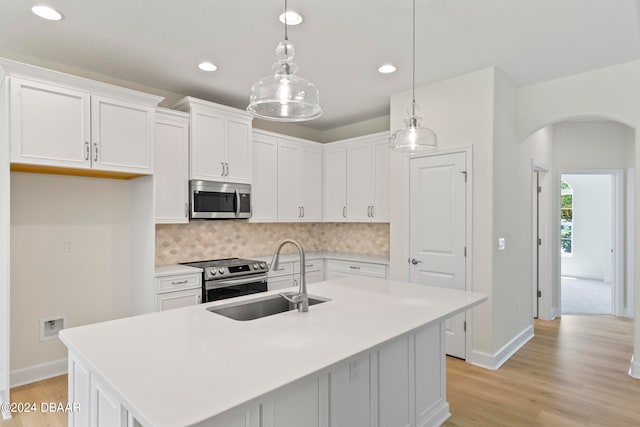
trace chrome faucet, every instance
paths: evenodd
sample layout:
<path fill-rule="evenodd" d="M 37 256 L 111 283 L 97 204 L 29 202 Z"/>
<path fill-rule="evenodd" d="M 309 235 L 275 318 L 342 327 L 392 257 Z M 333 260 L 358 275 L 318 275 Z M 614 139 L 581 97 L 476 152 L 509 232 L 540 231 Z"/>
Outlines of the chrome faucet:
<path fill-rule="evenodd" d="M 285 239 L 278 242 L 270 267 L 270 271 L 276 271 L 279 266 L 279 260 L 280 252 L 283 246 L 288 243 L 293 244 L 298 250 L 300 257 L 300 282 L 299 291 L 297 294 L 289 295 L 281 293 L 280 295 L 288 301 L 294 304 L 297 308 L 299 312 L 308 312 L 308 297 L 306 285 L 305 258 L 304 250 L 300 243 L 291 239 Z"/>

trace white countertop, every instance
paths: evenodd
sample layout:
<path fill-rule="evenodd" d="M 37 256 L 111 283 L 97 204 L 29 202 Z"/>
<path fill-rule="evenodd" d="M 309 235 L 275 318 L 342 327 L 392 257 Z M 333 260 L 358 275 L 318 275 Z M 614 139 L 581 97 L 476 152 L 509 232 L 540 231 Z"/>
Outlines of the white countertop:
<path fill-rule="evenodd" d="M 183 274 L 198 273 L 202 273 L 203 269 L 199 268 L 177 264 L 173 265 L 155 266 L 155 277 L 159 277 Z"/>
<path fill-rule="evenodd" d="M 332 259 L 348 261 L 371 263 L 378 264 L 389 265 L 389 258 L 384 256 L 363 254 L 358 253 L 338 252 L 321 251 L 319 252 L 313 252 L 305 253 L 305 258 L 308 260 L 321 259 Z M 297 252 L 293 253 L 280 255 L 280 261 L 283 262 L 299 261 L 299 254 Z M 270 262 L 274 255 L 267 255 L 265 256 L 250 257 L 252 259 L 261 260 L 266 262 Z"/>
<path fill-rule="evenodd" d="M 122 401 L 142 423 L 157 426 L 189 425 L 207 419 L 413 330 L 463 311 L 486 300 L 485 295 L 365 277 L 349 277 L 309 285 L 309 294 L 332 299 L 328 302 L 309 307 L 309 313 L 293 311 L 250 321 L 237 321 L 206 311 L 207 307 L 229 304 L 229 300 L 144 315 L 63 330 L 59 336 L 70 350 L 82 358 L 92 370 L 107 380 Z M 245 300 L 259 299 L 278 291 L 240 297 Z"/>

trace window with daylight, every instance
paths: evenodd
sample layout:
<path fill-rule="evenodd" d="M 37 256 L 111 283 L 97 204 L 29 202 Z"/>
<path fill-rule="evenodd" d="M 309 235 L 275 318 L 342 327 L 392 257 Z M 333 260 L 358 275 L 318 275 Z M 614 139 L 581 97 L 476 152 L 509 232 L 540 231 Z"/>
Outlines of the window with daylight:
<path fill-rule="evenodd" d="M 561 254 L 564 256 L 571 256 L 573 252 L 573 189 L 565 180 L 561 180 L 561 223 L 560 236 Z"/>

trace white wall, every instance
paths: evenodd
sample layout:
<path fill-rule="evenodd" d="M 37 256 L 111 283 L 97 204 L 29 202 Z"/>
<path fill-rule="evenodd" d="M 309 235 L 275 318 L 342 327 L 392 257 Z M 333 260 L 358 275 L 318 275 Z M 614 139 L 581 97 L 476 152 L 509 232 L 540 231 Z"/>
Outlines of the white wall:
<path fill-rule="evenodd" d="M 563 276 L 576 277 L 598 280 L 611 281 L 612 217 L 612 175 L 568 174 L 563 174 L 562 178 L 573 188 L 573 246 L 571 256 L 561 256 L 561 272 Z"/>
<path fill-rule="evenodd" d="M 438 137 L 438 145 L 443 148 L 451 148 L 463 146 L 473 146 L 473 207 L 472 256 L 473 260 L 472 289 L 490 295 L 490 300 L 473 310 L 473 349 L 483 352 L 492 353 L 495 346 L 493 340 L 493 309 L 492 246 L 493 154 L 492 149 L 493 127 L 493 113 L 494 69 L 487 69 L 416 89 L 416 100 L 421 108 L 419 116 L 423 117 L 423 126 L 433 129 Z M 408 280 L 409 243 L 407 239 L 408 233 L 408 157 L 394 153 L 391 157 L 390 250 L 390 277 L 397 280 Z M 411 92 L 405 92 L 391 96 L 391 113 L 390 126 L 393 131 L 403 126 L 407 107 L 411 100 Z"/>
<path fill-rule="evenodd" d="M 640 60 L 618 65 L 520 88 L 518 92 L 518 131 L 520 139 L 524 140 L 532 133 L 543 127 L 576 117 L 590 117 L 603 118 L 626 124 L 635 130 L 634 140 L 636 148 L 640 142 L 640 69 Z M 630 375 L 640 378 L 640 316 L 636 316 L 634 323 L 634 360 L 630 369 Z M 635 223 L 640 215 L 640 195 L 639 174 L 635 174 L 634 190 L 635 194 Z M 635 280 L 635 288 L 634 304 L 636 313 L 640 310 L 640 293 L 637 289 L 639 281 Z M 640 251 L 634 251 L 634 267 L 637 272 L 640 265 Z M 633 246 L 637 248 L 640 244 L 640 235 L 636 227 L 633 239 Z M 640 163 L 640 150 L 635 149 L 634 164 Z"/>
<path fill-rule="evenodd" d="M 9 313 L 10 309 L 9 298 L 9 267 L 10 247 L 9 243 L 10 223 L 10 211 L 9 207 L 10 201 L 10 177 L 9 168 L 10 160 L 8 126 L 8 118 L 6 113 L 8 109 L 8 97 L 6 96 L 7 86 L 5 82 L 3 70 L 0 66 L 0 401 L 5 402 L 9 401 L 9 373 L 10 369 L 9 360 L 9 348 L 10 330 Z"/>
<path fill-rule="evenodd" d="M 129 310 L 129 181 L 20 173 L 11 173 L 11 370 L 14 371 L 66 358 L 66 348 L 57 340 L 39 342 L 39 319 L 59 315 L 66 315 L 68 327 L 81 325 L 126 316 Z M 71 251 L 65 251 L 65 239 L 71 240 Z"/>

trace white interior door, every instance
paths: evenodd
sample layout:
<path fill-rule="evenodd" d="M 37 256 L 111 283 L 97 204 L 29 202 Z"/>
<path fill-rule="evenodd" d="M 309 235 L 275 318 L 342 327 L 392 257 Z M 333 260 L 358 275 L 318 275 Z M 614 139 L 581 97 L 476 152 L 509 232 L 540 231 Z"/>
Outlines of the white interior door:
<path fill-rule="evenodd" d="M 411 252 L 410 277 L 411 282 L 466 291 L 466 152 L 410 159 L 410 248 Z M 463 313 L 446 321 L 446 353 L 461 358 L 466 358 L 465 314 Z"/>

